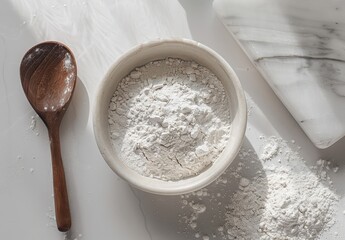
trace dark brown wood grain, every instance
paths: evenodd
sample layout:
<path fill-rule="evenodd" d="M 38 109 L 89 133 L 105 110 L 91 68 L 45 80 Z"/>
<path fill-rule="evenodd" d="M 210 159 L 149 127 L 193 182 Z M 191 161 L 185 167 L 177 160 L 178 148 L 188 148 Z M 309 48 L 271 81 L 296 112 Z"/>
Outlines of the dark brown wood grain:
<path fill-rule="evenodd" d="M 20 66 L 20 75 L 23 89 L 31 105 L 44 122 L 48 129 L 50 142 L 52 163 L 54 191 L 55 212 L 58 229 L 61 231 L 68 231 L 71 226 L 71 218 L 65 176 L 61 154 L 59 132 L 60 125 L 65 112 L 71 100 L 75 87 L 77 76 L 77 69 L 76 62 L 72 53 L 65 45 L 57 42 L 45 42 L 35 46 L 28 51 L 24 56 Z"/>

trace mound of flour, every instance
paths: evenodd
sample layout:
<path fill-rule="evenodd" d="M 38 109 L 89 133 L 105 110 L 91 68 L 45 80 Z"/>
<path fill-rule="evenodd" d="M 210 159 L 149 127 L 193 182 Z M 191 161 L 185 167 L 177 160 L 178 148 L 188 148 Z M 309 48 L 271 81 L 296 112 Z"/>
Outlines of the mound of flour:
<path fill-rule="evenodd" d="M 332 189 L 332 181 L 328 173 L 338 171 L 338 167 L 332 166 L 331 162 L 319 159 L 314 166 L 308 167 L 298 152 L 291 149 L 286 141 L 276 137 L 271 137 L 263 140 L 262 152 L 258 156 L 250 150 L 241 149 L 239 156 L 240 162 L 236 165 L 231 165 L 227 172 L 211 185 L 197 192 L 181 196 L 183 212 L 181 219 L 194 231 L 197 236 L 211 236 L 215 239 L 245 239 L 270 240 L 275 239 L 298 240 L 311 240 L 318 239 L 322 233 L 329 229 L 335 222 L 335 215 L 338 207 L 339 197 Z M 255 163 L 260 163 L 263 168 L 250 177 L 245 174 L 244 167 L 253 168 Z M 233 192 L 227 192 L 231 183 L 238 185 L 238 189 Z M 208 220 L 218 215 L 218 221 L 221 225 L 215 224 Z M 195 206 L 199 206 L 205 206 L 201 214 Z M 203 216 L 207 216 L 202 222 Z M 205 232 L 205 224 L 208 228 Z"/>
<path fill-rule="evenodd" d="M 186 61 L 179 59 L 166 59 L 149 63 L 133 71 L 120 82 L 111 100 L 108 115 L 110 133 L 114 148 L 121 154 L 121 159 L 132 169 L 145 176 L 165 180 L 178 180 L 197 175 L 208 167 L 218 158 L 228 141 L 231 125 L 229 105 L 229 101 L 222 84 L 210 70 L 192 61 Z"/>

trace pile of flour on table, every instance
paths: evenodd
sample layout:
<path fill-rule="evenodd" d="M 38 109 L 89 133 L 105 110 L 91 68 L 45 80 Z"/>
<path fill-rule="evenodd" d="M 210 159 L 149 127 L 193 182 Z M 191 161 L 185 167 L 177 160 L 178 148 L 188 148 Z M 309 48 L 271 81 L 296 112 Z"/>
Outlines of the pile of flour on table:
<path fill-rule="evenodd" d="M 335 223 L 335 214 L 338 207 L 339 197 L 332 189 L 333 183 L 328 173 L 338 172 L 338 167 L 333 165 L 330 161 L 320 159 L 312 166 L 307 166 L 300 154 L 290 148 L 287 142 L 277 137 L 263 138 L 263 148 L 259 157 L 250 149 L 241 149 L 238 157 L 240 161 L 237 165 L 233 163 L 224 175 L 219 178 L 216 182 L 205 188 L 194 193 L 181 195 L 183 212 L 181 221 L 186 222 L 195 233 L 196 238 L 203 236 L 207 239 L 211 236 L 216 239 L 226 239 L 271 240 L 275 239 L 298 240 L 312 240 L 317 239 Z M 200 220 L 203 216 L 207 216 L 207 231 Z M 221 225 L 216 225 L 208 220 L 217 217 Z M 231 184 L 238 185 L 238 189 L 232 193 Z M 257 171 L 248 176 L 249 169 Z M 204 206 L 201 213 L 196 206 Z"/>
<path fill-rule="evenodd" d="M 110 103 L 108 114 L 109 126 L 113 146 L 120 155 L 125 164 L 142 175 L 168 181 L 174 181 L 197 175 L 211 165 L 219 156 L 223 150 L 229 138 L 231 123 L 228 97 L 220 80 L 208 69 L 192 61 L 171 58 L 152 62 L 136 69 L 120 81 Z"/>

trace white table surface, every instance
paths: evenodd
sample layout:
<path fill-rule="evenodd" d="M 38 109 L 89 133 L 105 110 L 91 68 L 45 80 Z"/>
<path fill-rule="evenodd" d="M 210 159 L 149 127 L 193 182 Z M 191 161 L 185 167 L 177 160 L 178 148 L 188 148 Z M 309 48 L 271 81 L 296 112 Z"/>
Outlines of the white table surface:
<path fill-rule="evenodd" d="M 0 238 L 9 240 L 16 239 L 76 239 L 90 240 L 99 239 L 144 240 L 149 239 L 160 240 L 193 239 L 194 232 L 179 221 L 178 213 L 182 213 L 180 197 L 160 197 L 134 190 L 112 172 L 100 155 L 93 134 L 91 116 L 95 93 L 99 82 L 111 63 L 124 52 L 138 43 L 159 37 L 180 37 L 191 38 L 209 46 L 221 54 L 230 64 L 239 76 L 249 100 L 250 113 L 245 143 L 256 151 L 260 149 L 262 143 L 258 136 L 279 136 L 286 140 L 295 140 L 297 145 L 301 146 L 300 152 L 307 162 L 313 163 L 321 157 L 333 160 L 340 168 L 338 173 L 330 176 L 341 199 L 337 215 L 338 221 L 331 231 L 324 235 L 325 239 L 338 239 L 331 232 L 337 231 L 340 236 L 345 236 L 345 230 L 342 226 L 344 219 L 345 201 L 343 197 L 345 190 L 345 174 L 344 169 L 345 139 L 340 140 L 333 146 L 325 150 L 316 149 L 262 78 L 213 12 L 211 1 L 203 0 L 157 1 L 153 0 L 62 1 L 49 1 L 3 0 L 0 9 L 0 108 L 2 112 L 0 120 Z M 62 123 L 61 130 L 62 153 L 64 162 L 69 195 L 73 226 L 67 237 L 55 228 L 50 153 L 47 132 L 41 120 L 37 119 L 36 129 L 30 129 L 32 118 L 35 114 L 24 96 L 19 77 L 19 64 L 24 53 L 33 45 L 44 40 L 56 40 L 64 42 L 74 51 L 78 64 L 78 75 L 80 79 L 74 97 Z M 218 227 L 218 223 L 209 222 L 206 214 L 204 225 L 211 230 Z M 212 210 L 205 213 L 210 215 L 214 214 Z"/>

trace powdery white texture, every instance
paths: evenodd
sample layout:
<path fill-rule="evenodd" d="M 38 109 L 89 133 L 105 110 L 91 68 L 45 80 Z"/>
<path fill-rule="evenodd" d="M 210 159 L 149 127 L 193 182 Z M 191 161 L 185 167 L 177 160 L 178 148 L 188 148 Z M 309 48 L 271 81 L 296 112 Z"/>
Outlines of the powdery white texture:
<path fill-rule="evenodd" d="M 66 53 L 65 56 L 63 64 L 64 69 L 68 72 L 74 68 L 74 65 L 72 63 L 72 59 L 70 54 L 68 53 Z"/>
<path fill-rule="evenodd" d="M 294 152 L 280 139 L 271 136 L 266 142 L 261 158 L 262 161 L 270 160 L 277 156 L 277 163 L 265 165 L 265 174 L 259 174 L 249 183 L 245 186 L 234 194 L 229 205 L 227 206 L 226 223 L 227 235 L 228 239 L 286 239 L 290 240 L 307 239 L 314 239 L 318 237 L 322 231 L 330 228 L 334 223 L 334 219 L 333 214 L 338 201 L 337 195 L 321 183 L 322 177 L 310 171 L 298 153 Z"/>
<path fill-rule="evenodd" d="M 216 160 L 223 150 L 229 138 L 231 125 L 229 101 L 222 84 L 210 70 L 194 62 L 171 58 L 152 62 L 134 70 L 126 77 L 120 81 L 109 106 L 109 122 L 111 138 L 116 151 L 121 154 L 121 159 L 132 169 L 145 176 L 165 180 L 178 180 L 197 175 L 208 167 Z"/>
<path fill-rule="evenodd" d="M 295 240 L 307 240 L 318 239 L 322 233 L 330 228 L 335 222 L 335 212 L 340 198 L 328 186 L 333 184 L 327 173 L 331 171 L 336 172 L 338 167 L 332 166 L 330 162 L 321 159 L 317 161 L 315 166 L 308 168 L 299 153 L 291 149 L 285 140 L 275 137 L 266 138 L 262 137 L 263 145 L 259 158 L 252 150 L 242 148 L 239 154 L 240 162 L 236 165 L 231 165 L 225 174 L 207 188 L 188 194 L 181 195 L 183 213 L 181 217 L 180 222 L 185 224 L 198 235 L 202 234 L 218 239 L 270 240 L 274 239 Z M 263 166 L 262 170 L 256 171 L 253 177 L 244 176 L 243 168 L 252 167 L 257 160 Z M 211 221 L 207 223 L 209 230 L 202 229 L 202 217 L 207 215 L 212 217 L 222 212 L 216 224 Z M 232 193 L 225 192 L 231 182 L 238 184 L 238 189 Z M 204 205 L 204 210 L 201 215 L 195 205 Z"/>
<path fill-rule="evenodd" d="M 36 136 L 39 136 L 39 134 L 37 126 L 37 119 L 38 115 L 33 115 L 32 117 L 31 115 L 31 120 L 30 124 L 29 129 L 32 130 L 33 134 L 34 132 Z"/>
<path fill-rule="evenodd" d="M 279 151 L 279 147 L 278 142 L 274 139 L 272 139 L 268 141 L 264 147 L 260 157 L 260 159 L 265 161 L 270 160 L 275 156 L 277 155 Z"/>
<path fill-rule="evenodd" d="M 228 205 L 226 221 L 227 232 L 230 240 L 241 235 L 240 239 L 314 239 L 319 235 L 321 231 L 330 227 L 333 223 L 333 205 L 337 198 L 330 190 L 324 187 L 313 174 L 304 174 L 302 173 L 292 176 L 289 168 L 277 168 L 268 172 L 267 179 L 260 177 L 255 178 L 249 186 L 235 194 L 232 199 L 232 203 Z M 269 188 L 266 190 L 262 188 L 266 183 Z"/>

